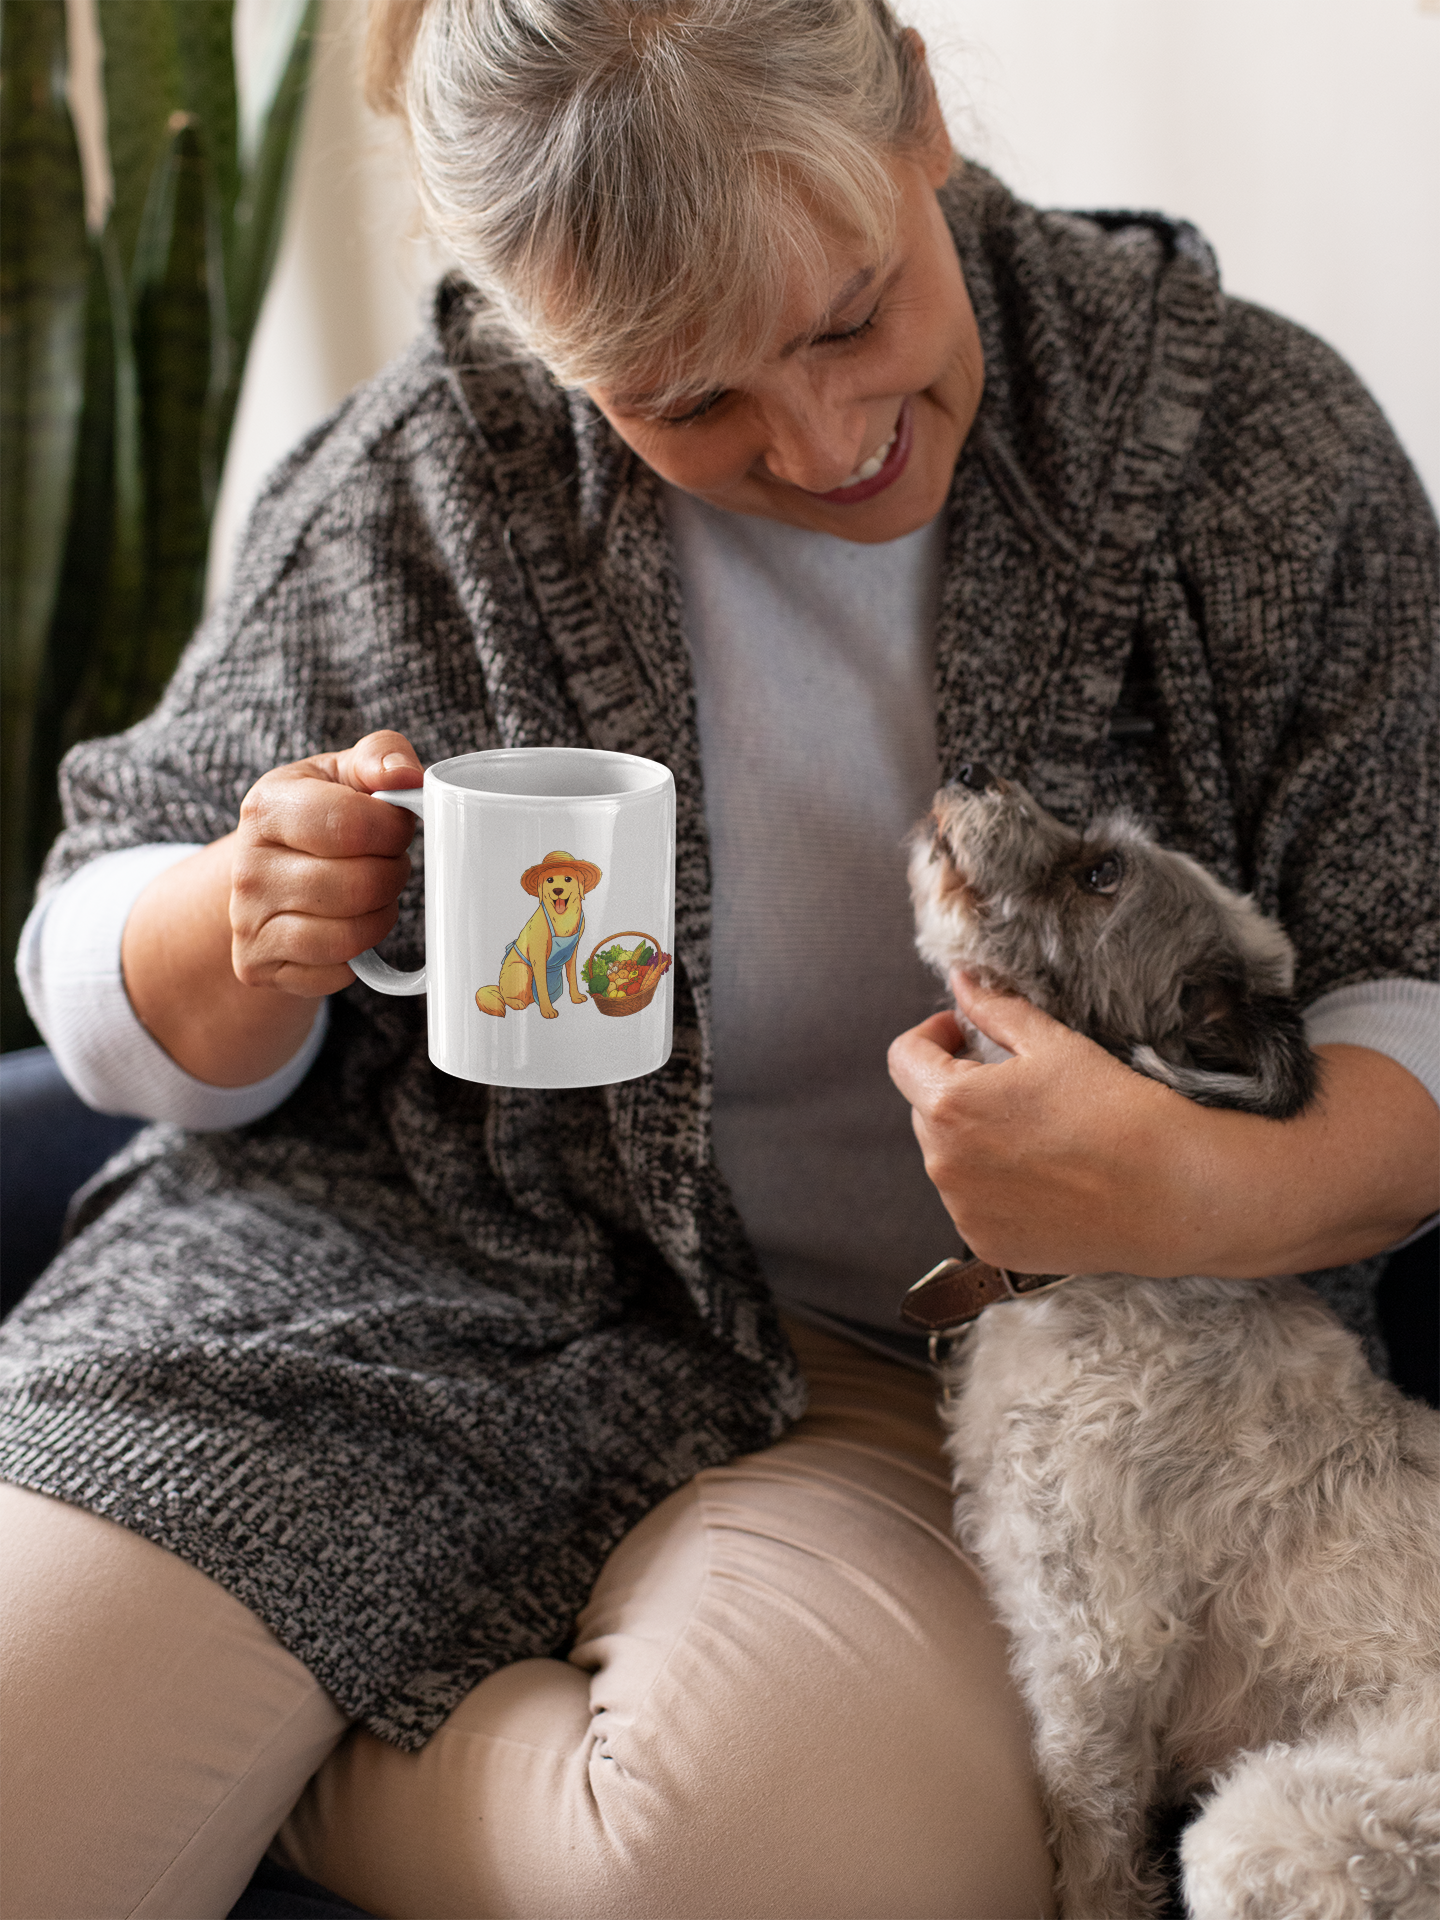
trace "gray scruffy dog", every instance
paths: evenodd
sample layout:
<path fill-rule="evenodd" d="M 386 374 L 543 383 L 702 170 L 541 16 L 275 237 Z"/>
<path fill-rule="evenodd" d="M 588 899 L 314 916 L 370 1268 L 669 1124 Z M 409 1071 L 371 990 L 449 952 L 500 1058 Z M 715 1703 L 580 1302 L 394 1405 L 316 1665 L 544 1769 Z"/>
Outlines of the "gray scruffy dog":
<path fill-rule="evenodd" d="M 1204 1791 L 1204 1807 L 1182 1840 L 1185 1897 L 1196 1920 L 1435 1920 L 1440 1904 L 1440 1416 L 1373 1376 L 1355 1339 L 1299 1280 L 1144 1279 L 1106 1273 L 986 1308 L 946 1369 L 958 1536 L 984 1570 L 1031 1714 L 1066 1920 L 1126 1920 L 1159 1912 L 1163 1889 L 1144 1853 L 1157 1810 Z M 1317 1067 L 1291 999 L 1291 944 L 1254 906 L 1120 816 L 1075 833 L 1045 812 L 1023 788 L 975 765 L 940 794 L 914 842 L 910 868 L 921 955 L 944 976 L 956 965 L 1027 999 L 1193 1099 L 1285 1118 L 1313 1097 Z"/>

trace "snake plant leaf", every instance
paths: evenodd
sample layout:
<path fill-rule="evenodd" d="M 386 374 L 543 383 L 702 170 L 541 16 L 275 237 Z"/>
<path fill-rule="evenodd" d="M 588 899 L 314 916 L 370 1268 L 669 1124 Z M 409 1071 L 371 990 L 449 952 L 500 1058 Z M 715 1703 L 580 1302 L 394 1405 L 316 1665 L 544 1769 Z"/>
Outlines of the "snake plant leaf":
<path fill-rule="evenodd" d="M 98 0 L 98 18 L 101 32 L 107 136 L 114 196 L 107 224 L 128 282 L 147 198 L 157 167 L 170 144 L 169 117 L 185 108 L 184 86 L 174 11 L 169 0 Z"/>
<path fill-rule="evenodd" d="M 84 398 L 79 426 L 68 526 L 34 708 L 32 729 L 26 865 L 35 874 L 61 825 L 58 788 L 54 773 L 66 740 L 66 720 L 90 662 L 106 604 L 112 540 L 114 490 L 115 360 L 113 313 L 102 242 L 92 238 L 85 313 Z"/>
<path fill-rule="evenodd" d="M 37 716 L 36 773 L 50 775 L 46 811 L 53 817 L 58 798 L 53 774 L 64 751 L 80 739 L 115 733 L 135 719 L 129 690 L 134 671 L 135 638 L 144 604 L 144 480 L 140 455 L 139 405 L 127 283 L 113 235 L 106 229 L 94 245 L 87 344 L 87 387 L 70 530 L 47 658 L 46 697 Z M 36 849 L 36 871 L 44 850 Z"/>
<path fill-rule="evenodd" d="M 7 1035 L 30 1032 L 9 967 L 34 881 L 26 859 L 32 720 L 62 561 L 83 400 L 86 295 L 90 255 L 79 154 L 66 100 L 65 14 L 63 0 L 5 0 L 0 48 L 0 480 L 0 706 L 3 710 L 3 871 L 0 894 L 5 959 L 2 1017 Z"/>
<path fill-rule="evenodd" d="M 221 237 L 226 249 L 226 266 L 230 269 L 229 248 L 240 185 L 238 114 L 234 51 L 233 0 L 167 0 L 173 19 L 181 76 L 183 109 L 196 117 L 211 176 Z"/>
<path fill-rule="evenodd" d="M 173 115 L 170 144 L 156 172 L 142 220 L 131 279 L 143 487 L 145 597 L 129 692 L 137 717 L 156 701 L 202 612 L 210 523 L 219 477 L 214 438 L 215 399 L 228 370 L 228 339 L 225 331 L 222 248 L 209 162 L 192 116 Z"/>
<path fill-rule="evenodd" d="M 115 189 L 110 223 L 125 272 L 132 277 L 147 197 L 166 146 L 173 116 L 181 111 L 193 116 L 211 168 L 222 238 L 230 232 L 240 187 L 237 101 L 233 44 L 233 0 L 99 0 L 110 154 Z"/>
<path fill-rule="evenodd" d="M 281 241 L 284 211 L 297 148 L 300 124 L 320 10 L 320 0 L 293 0 L 288 15 L 279 17 L 265 63 L 269 77 L 247 117 L 242 185 L 235 212 L 234 266 L 229 305 L 231 337 L 236 350 L 219 430 L 222 441 L 227 437 L 239 395 L 240 374 Z"/>

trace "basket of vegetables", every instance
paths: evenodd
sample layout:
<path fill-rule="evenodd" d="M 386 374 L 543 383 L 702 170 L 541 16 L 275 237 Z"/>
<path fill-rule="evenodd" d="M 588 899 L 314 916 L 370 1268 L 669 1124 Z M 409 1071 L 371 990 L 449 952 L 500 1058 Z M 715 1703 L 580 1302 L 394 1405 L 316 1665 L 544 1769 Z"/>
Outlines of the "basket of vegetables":
<path fill-rule="evenodd" d="M 633 1014 L 649 1004 L 672 960 L 653 937 L 633 930 L 610 935 L 598 942 L 584 966 L 585 984 L 599 1012 L 612 1017 Z"/>

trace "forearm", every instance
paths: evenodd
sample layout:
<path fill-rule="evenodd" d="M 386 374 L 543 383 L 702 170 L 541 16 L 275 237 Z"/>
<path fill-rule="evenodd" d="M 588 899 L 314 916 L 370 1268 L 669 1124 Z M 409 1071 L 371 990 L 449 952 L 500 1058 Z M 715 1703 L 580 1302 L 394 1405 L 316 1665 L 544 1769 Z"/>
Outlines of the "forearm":
<path fill-rule="evenodd" d="M 1361 1047 L 1336 1045 L 1317 1049 L 1324 1064 L 1320 1096 L 1310 1109 L 1289 1121 L 1273 1122 L 1238 1113 L 1197 1110 L 1197 1122 L 1172 1188 L 1177 1202 L 1167 1272 L 1200 1271 L 1227 1278 L 1310 1271 L 1363 1259 L 1394 1244 L 1440 1206 L 1440 1109 L 1418 1079 L 1387 1056 Z"/>
<path fill-rule="evenodd" d="M 318 1002 L 268 985 L 245 986 L 233 968 L 230 902 L 234 835 L 228 835 L 159 875 L 136 900 L 125 926 L 120 954 L 126 990 L 138 1019 L 175 1062 L 196 1079 L 216 1087 L 247 1086 L 269 1077 L 297 1053 L 314 1023 Z"/>
<path fill-rule="evenodd" d="M 1322 1088 L 1311 1107 L 1286 1121 L 1201 1106 L 1129 1067 L 1026 1002 L 961 980 L 968 1017 L 1016 1057 L 988 1066 L 964 1057 L 965 1035 L 951 1015 L 938 1014 L 891 1045 L 891 1072 L 911 1106 L 927 1169 L 963 1240 L 987 1262 L 1025 1272 L 1123 1272 L 1160 1278 L 1195 1273 L 1238 1278 L 1323 1269 L 1367 1257 L 1406 1237 L 1440 1202 L 1440 1108 L 1421 1080 L 1385 1053 L 1352 1044 L 1321 1045 Z"/>

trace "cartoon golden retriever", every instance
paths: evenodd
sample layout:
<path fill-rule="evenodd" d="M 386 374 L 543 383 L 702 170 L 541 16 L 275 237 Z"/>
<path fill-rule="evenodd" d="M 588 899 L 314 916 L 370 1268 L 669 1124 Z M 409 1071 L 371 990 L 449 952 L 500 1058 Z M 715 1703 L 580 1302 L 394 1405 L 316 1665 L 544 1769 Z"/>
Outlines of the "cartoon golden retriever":
<path fill-rule="evenodd" d="M 497 984 L 478 988 L 475 997 L 479 1010 L 503 1018 L 508 1006 L 520 1011 L 535 1001 L 544 1019 L 556 1018 L 562 975 L 573 1004 L 584 1004 L 586 997 L 576 982 L 576 954 L 584 928 L 583 897 L 601 881 L 602 871 L 595 865 L 557 849 L 521 875 L 521 887 L 540 902 L 516 938 L 506 946 Z"/>

